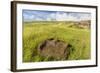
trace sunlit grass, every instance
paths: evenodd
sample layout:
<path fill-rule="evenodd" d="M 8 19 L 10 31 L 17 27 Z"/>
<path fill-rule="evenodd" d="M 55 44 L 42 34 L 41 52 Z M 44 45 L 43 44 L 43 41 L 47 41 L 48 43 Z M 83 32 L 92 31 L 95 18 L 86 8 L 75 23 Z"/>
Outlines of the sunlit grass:
<path fill-rule="evenodd" d="M 38 56 L 37 49 L 38 44 L 47 39 L 52 38 L 58 39 L 67 42 L 65 43 L 69 43 L 71 44 L 73 48 L 70 51 L 70 56 L 69 54 L 68 60 L 77 60 L 90 59 L 90 29 L 82 29 L 71 27 L 69 27 L 70 23 L 69 24 L 61 23 L 60 21 L 58 25 L 58 23 L 48 22 L 50 23 L 46 22 L 48 23 L 44 22 L 37 22 L 33 23 L 24 23 L 23 26 L 23 62 L 32 62 L 47 61 L 50 59 L 42 57 L 39 54 Z"/>

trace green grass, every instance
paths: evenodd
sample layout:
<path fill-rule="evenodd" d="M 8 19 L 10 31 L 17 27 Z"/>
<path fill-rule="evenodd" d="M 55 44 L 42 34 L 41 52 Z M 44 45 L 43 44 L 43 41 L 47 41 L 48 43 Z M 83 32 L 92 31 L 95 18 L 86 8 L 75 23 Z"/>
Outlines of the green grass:
<path fill-rule="evenodd" d="M 79 60 L 90 59 L 90 29 L 82 29 L 75 27 L 69 27 L 72 23 L 56 22 L 57 23 L 53 22 L 31 22 L 27 23 L 24 23 L 23 26 L 23 62 L 32 62 L 47 61 L 54 60 L 53 58 L 43 57 L 42 58 L 39 54 L 38 56 L 37 49 L 37 47 L 39 44 L 40 43 L 47 39 L 52 38 L 58 39 L 63 41 L 67 43 L 70 43 L 72 46 L 71 50 L 70 48 L 70 53 L 68 59 L 69 60 Z"/>

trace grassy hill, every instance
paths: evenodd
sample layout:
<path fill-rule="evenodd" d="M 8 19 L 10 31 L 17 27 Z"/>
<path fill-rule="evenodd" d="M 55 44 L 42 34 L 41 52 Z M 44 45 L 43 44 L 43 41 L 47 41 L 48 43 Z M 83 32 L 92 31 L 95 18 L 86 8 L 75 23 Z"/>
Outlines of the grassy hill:
<path fill-rule="evenodd" d="M 52 38 L 64 41 L 66 43 L 68 43 L 72 45 L 72 48 L 70 49 L 70 53 L 67 59 L 65 60 L 81 60 L 90 59 L 91 55 L 90 57 L 90 49 L 91 51 L 90 44 L 90 29 L 86 28 L 80 28 L 79 25 L 75 25 L 75 22 L 56 22 L 58 21 L 54 22 L 56 21 L 52 22 L 53 21 L 48 22 L 44 22 L 40 21 L 41 22 L 36 21 L 34 22 L 25 22 L 23 25 L 23 62 L 36 62 L 45 61 L 49 61 L 50 59 L 46 57 L 42 57 L 42 56 L 38 54 L 37 47 L 40 43 L 47 39 Z M 55 59 L 52 59 L 52 61 L 55 61 Z"/>

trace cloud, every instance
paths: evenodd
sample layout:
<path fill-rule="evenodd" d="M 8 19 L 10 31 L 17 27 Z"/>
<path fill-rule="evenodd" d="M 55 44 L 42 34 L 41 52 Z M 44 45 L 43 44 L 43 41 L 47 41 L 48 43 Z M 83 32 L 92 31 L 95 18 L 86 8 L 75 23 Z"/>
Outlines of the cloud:
<path fill-rule="evenodd" d="M 56 17 L 56 13 L 55 12 L 51 12 L 51 13 L 47 15 L 46 20 L 48 21 L 52 21 L 56 20 L 55 15 Z"/>
<path fill-rule="evenodd" d="M 91 14 L 82 14 L 81 18 L 79 19 L 82 20 L 90 20 L 91 18 Z"/>
<path fill-rule="evenodd" d="M 75 21 L 86 20 L 90 20 L 91 18 L 91 14 L 89 13 L 84 13 L 80 12 L 82 13 L 76 12 L 70 12 L 56 11 L 46 11 L 32 10 L 25 10 L 24 9 L 23 14 L 24 21 L 56 21 L 54 20 L 59 21 Z"/>
<path fill-rule="evenodd" d="M 49 21 L 53 20 L 49 17 L 45 19 L 48 21 Z"/>
<path fill-rule="evenodd" d="M 59 21 L 63 21 L 67 20 L 67 15 L 64 11 L 64 13 L 57 12 L 56 15 L 56 20 Z"/>
<path fill-rule="evenodd" d="M 43 21 L 43 18 L 38 18 L 38 17 L 33 20 L 35 21 Z"/>
<path fill-rule="evenodd" d="M 72 12 L 71 14 L 70 12 L 70 18 L 71 16 L 74 20 L 78 21 L 83 20 L 91 20 L 91 14 L 89 13 L 84 13 L 80 12 L 82 13 L 76 12 Z"/>
<path fill-rule="evenodd" d="M 55 13 L 51 13 L 50 16 L 51 18 L 55 18 L 56 14 Z"/>
<path fill-rule="evenodd" d="M 29 12 L 23 12 L 23 15 L 24 21 L 31 21 L 36 17 L 34 15 Z"/>

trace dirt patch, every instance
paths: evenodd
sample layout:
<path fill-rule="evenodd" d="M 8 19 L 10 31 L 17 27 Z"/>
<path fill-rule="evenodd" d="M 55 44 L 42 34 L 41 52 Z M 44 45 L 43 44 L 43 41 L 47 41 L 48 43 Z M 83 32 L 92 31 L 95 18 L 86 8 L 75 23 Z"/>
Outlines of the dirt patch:
<path fill-rule="evenodd" d="M 38 51 L 39 55 L 43 56 L 44 57 L 48 57 L 52 58 L 56 60 L 63 60 L 67 59 L 70 51 L 69 48 L 72 46 L 69 44 L 64 42 L 64 41 L 53 39 L 55 38 L 50 38 L 52 39 L 48 39 L 38 45 Z"/>

